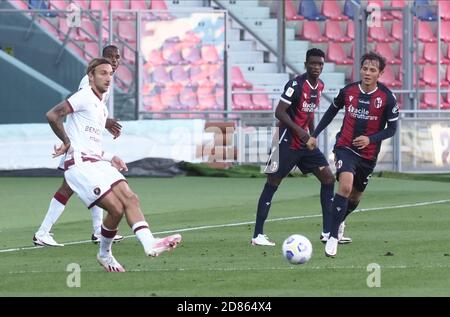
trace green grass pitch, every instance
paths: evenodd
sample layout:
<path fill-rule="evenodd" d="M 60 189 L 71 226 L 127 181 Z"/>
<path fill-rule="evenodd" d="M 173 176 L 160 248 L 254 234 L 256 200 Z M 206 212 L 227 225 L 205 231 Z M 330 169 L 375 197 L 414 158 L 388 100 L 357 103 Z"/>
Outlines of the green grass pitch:
<path fill-rule="evenodd" d="M 353 244 L 340 246 L 336 259 L 325 258 L 322 244 L 317 240 L 321 230 L 321 217 L 318 182 L 313 177 L 285 179 L 275 195 L 265 232 L 277 243 L 277 247 L 252 247 L 250 243 L 257 201 L 265 179 L 236 178 L 176 177 L 168 179 L 150 178 L 130 178 L 129 183 L 140 198 L 142 206 L 152 230 L 156 235 L 166 232 L 181 232 L 184 241 L 178 248 L 157 258 L 148 258 L 124 221 L 120 228 L 120 233 L 129 237 L 113 247 L 115 256 L 128 271 L 123 274 L 106 273 L 97 263 L 95 257 L 98 247 L 89 242 L 91 231 L 91 215 L 75 195 L 69 202 L 65 212 L 53 229 L 56 241 L 63 243 L 76 242 L 60 248 L 32 248 L 31 239 L 44 216 L 50 199 L 62 180 L 58 178 L 0 178 L 0 296 L 209 296 L 216 297 L 265 296 L 450 296 L 450 184 L 442 182 L 373 177 L 359 207 L 364 209 L 348 217 L 346 235 L 353 237 Z M 281 245 L 284 239 L 293 232 L 308 236 L 314 249 L 312 259 L 304 265 L 291 265 L 281 256 Z M 74 262 L 81 267 L 80 287 L 67 287 L 69 273 L 66 266 Z M 380 265 L 380 287 L 368 287 L 367 282 L 370 273 L 366 268 L 371 262 Z"/>

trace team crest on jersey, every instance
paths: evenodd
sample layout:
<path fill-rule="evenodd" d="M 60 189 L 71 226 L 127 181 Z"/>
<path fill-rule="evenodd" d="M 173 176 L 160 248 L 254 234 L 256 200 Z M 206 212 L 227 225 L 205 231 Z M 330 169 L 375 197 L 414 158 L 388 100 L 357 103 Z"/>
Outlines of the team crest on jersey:
<path fill-rule="evenodd" d="M 341 168 L 343 164 L 342 160 L 338 160 L 335 164 L 336 168 L 339 169 Z"/>
<path fill-rule="evenodd" d="M 292 97 L 293 93 L 294 93 L 294 89 L 290 87 L 289 87 L 286 92 L 286 96 L 291 97 Z"/>
<path fill-rule="evenodd" d="M 97 188 L 94 188 L 93 193 L 98 196 L 100 195 L 101 191 L 99 187 L 95 187 Z"/>
<path fill-rule="evenodd" d="M 381 97 L 377 97 L 375 100 L 375 107 L 378 109 L 382 107 L 382 99 Z"/>
<path fill-rule="evenodd" d="M 298 82 L 294 81 L 293 80 L 292 87 L 294 87 L 298 84 L 296 83 Z"/>

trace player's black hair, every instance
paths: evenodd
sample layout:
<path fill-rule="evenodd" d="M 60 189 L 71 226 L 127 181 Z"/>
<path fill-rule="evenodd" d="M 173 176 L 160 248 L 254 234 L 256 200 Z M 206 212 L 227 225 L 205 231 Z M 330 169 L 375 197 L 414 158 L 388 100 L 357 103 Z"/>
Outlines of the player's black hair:
<path fill-rule="evenodd" d="M 102 52 L 102 56 L 105 57 L 109 54 L 107 53 L 114 50 L 115 51 L 119 51 L 118 47 L 114 45 L 109 45 L 104 47 Z"/>
<path fill-rule="evenodd" d="M 379 68 L 380 72 L 383 71 L 386 65 L 386 59 L 377 53 L 373 52 L 371 52 L 364 54 L 361 58 L 361 68 L 366 60 L 375 60 L 379 62 Z"/>
<path fill-rule="evenodd" d="M 325 58 L 325 54 L 321 49 L 315 48 L 311 48 L 313 49 L 309 49 L 306 54 L 306 63 L 309 59 L 309 57 L 314 56 L 322 57 Z"/>
<path fill-rule="evenodd" d="M 88 74 L 92 71 L 95 70 L 96 67 L 103 64 L 108 64 L 112 66 L 112 64 L 110 60 L 105 58 L 94 58 L 89 64 L 86 71 L 86 74 Z"/>

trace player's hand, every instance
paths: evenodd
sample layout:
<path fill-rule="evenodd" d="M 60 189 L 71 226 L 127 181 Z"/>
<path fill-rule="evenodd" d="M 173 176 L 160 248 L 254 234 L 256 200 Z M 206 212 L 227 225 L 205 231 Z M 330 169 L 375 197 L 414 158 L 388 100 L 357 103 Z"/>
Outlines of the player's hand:
<path fill-rule="evenodd" d="M 312 137 L 310 137 L 307 142 L 306 145 L 306 146 L 309 150 L 313 150 L 315 149 L 317 145 L 317 141 L 316 138 Z"/>
<path fill-rule="evenodd" d="M 352 144 L 359 149 L 363 149 L 368 146 L 370 142 L 369 137 L 362 135 L 363 136 L 359 136 L 353 140 Z"/>
<path fill-rule="evenodd" d="M 108 118 L 106 121 L 105 128 L 112 134 L 114 139 L 118 138 L 120 136 L 122 127 L 115 118 Z"/>
<path fill-rule="evenodd" d="M 55 144 L 54 147 L 54 152 L 52 153 L 52 157 L 54 158 L 62 155 L 66 153 L 69 149 L 71 145 L 69 142 L 68 144 L 62 143 L 58 148 Z"/>
<path fill-rule="evenodd" d="M 127 165 L 125 163 L 120 157 L 116 156 L 114 156 L 111 161 L 111 165 L 117 169 L 119 171 L 128 171 Z"/>

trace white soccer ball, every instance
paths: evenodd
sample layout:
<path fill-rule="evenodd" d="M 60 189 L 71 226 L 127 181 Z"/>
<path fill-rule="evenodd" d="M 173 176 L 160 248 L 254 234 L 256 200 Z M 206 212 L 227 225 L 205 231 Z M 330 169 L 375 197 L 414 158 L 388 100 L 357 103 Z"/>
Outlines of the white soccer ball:
<path fill-rule="evenodd" d="M 283 243 L 282 248 L 283 255 L 290 263 L 295 264 L 301 264 L 305 263 L 310 260 L 313 250 L 312 245 L 309 239 L 302 235 L 297 234 L 293 234 L 286 239 Z"/>

